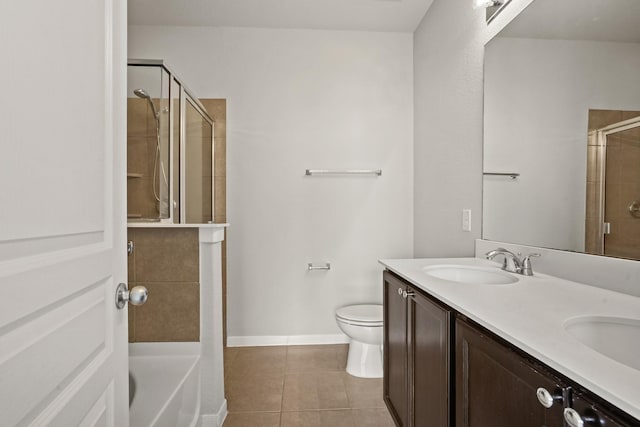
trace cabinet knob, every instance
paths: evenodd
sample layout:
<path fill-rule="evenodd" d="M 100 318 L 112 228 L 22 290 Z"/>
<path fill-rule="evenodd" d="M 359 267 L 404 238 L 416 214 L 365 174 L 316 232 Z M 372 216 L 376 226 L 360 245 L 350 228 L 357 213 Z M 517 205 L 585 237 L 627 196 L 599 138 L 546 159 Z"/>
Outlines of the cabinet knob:
<path fill-rule="evenodd" d="M 565 408 L 564 411 L 564 418 L 569 427 L 582 427 L 584 426 L 584 422 L 579 413 L 572 408 Z"/>
<path fill-rule="evenodd" d="M 553 404 L 555 400 L 561 400 L 563 396 L 555 396 L 546 389 L 542 387 L 539 387 L 536 392 L 536 395 L 541 405 L 546 408 L 550 408 Z"/>
<path fill-rule="evenodd" d="M 586 425 L 591 425 L 598 426 L 602 425 L 602 422 L 597 414 L 592 411 L 593 410 L 588 409 L 586 414 L 580 415 L 575 409 L 571 408 L 564 408 L 564 418 L 566 422 L 569 427 L 584 427 L 586 423 Z"/>
<path fill-rule="evenodd" d="M 414 296 L 415 294 L 416 293 L 412 291 L 408 291 L 404 290 L 406 291 L 402 291 L 402 297 L 406 299 L 408 297 Z"/>
<path fill-rule="evenodd" d="M 402 296 L 403 292 L 403 289 L 402 288 L 398 288 L 398 295 Z"/>

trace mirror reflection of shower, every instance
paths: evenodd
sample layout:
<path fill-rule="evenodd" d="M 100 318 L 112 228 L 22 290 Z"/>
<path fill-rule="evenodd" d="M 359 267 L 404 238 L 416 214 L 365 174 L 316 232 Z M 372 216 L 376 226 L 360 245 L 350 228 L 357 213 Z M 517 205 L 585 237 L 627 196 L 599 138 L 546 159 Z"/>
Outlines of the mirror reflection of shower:
<path fill-rule="evenodd" d="M 585 236 L 585 252 L 631 259 L 640 259 L 640 175 L 640 111 L 610 110 L 589 110 L 589 134 L 587 158 L 587 202 Z"/>
<path fill-rule="evenodd" d="M 157 189 L 157 180 L 155 179 L 159 162 L 161 175 L 164 182 L 165 186 L 169 185 L 164 163 L 160 158 L 160 112 L 158 112 L 152 99 L 146 90 L 138 88 L 132 92 L 138 97 L 147 100 L 151 108 L 155 123 L 156 131 L 156 146 L 154 158 L 153 174 L 152 189 L 155 200 L 160 204 L 164 205 L 164 204 L 168 205 L 168 199 L 161 200 Z M 158 209 L 159 212 L 163 211 L 164 206 L 159 205 Z M 166 108 L 161 111 L 166 113 Z"/>

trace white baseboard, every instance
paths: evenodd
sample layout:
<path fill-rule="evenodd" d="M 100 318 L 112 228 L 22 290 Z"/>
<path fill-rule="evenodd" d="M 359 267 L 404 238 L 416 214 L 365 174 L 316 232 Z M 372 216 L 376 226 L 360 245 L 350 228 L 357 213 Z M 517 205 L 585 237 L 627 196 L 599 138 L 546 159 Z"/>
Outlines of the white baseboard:
<path fill-rule="evenodd" d="M 227 408 L 227 402 L 225 398 L 217 414 L 204 414 L 201 416 L 201 420 L 200 427 L 220 427 L 223 425 L 225 420 L 228 413 Z"/>
<path fill-rule="evenodd" d="M 349 343 L 349 338 L 343 334 L 338 334 L 334 335 L 305 335 L 283 336 L 231 336 L 227 337 L 227 347 L 262 346 L 275 346 L 298 345 L 313 345 L 342 344 Z"/>

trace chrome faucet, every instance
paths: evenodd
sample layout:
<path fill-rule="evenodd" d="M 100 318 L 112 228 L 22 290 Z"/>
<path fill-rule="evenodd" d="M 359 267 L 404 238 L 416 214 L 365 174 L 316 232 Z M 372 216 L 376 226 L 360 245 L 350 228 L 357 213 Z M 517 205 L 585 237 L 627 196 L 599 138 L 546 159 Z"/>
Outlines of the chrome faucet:
<path fill-rule="evenodd" d="M 527 276 L 532 276 L 533 274 L 530 257 L 539 257 L 542 255 L 538 253 L 532 253 L 520 259 L 521 254 L 516 254 L 504 248 L 498 248 L 485 254 L 486 258 L 490 260 L 499 255 L 504 256 L 504 261 L 502 267 L 503 270 L 510 272 Z"/>

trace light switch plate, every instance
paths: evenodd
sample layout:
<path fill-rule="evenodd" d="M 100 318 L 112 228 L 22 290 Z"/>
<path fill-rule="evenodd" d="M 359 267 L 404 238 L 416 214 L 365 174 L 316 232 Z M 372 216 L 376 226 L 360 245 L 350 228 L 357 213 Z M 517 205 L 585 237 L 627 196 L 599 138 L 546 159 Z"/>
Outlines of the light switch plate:
<path fill-rule="evenodd" d="M 466 232 L 470 232 L 471 230 L 471 209 L 463 209 L 462 212 L 462 230 Z"/>

